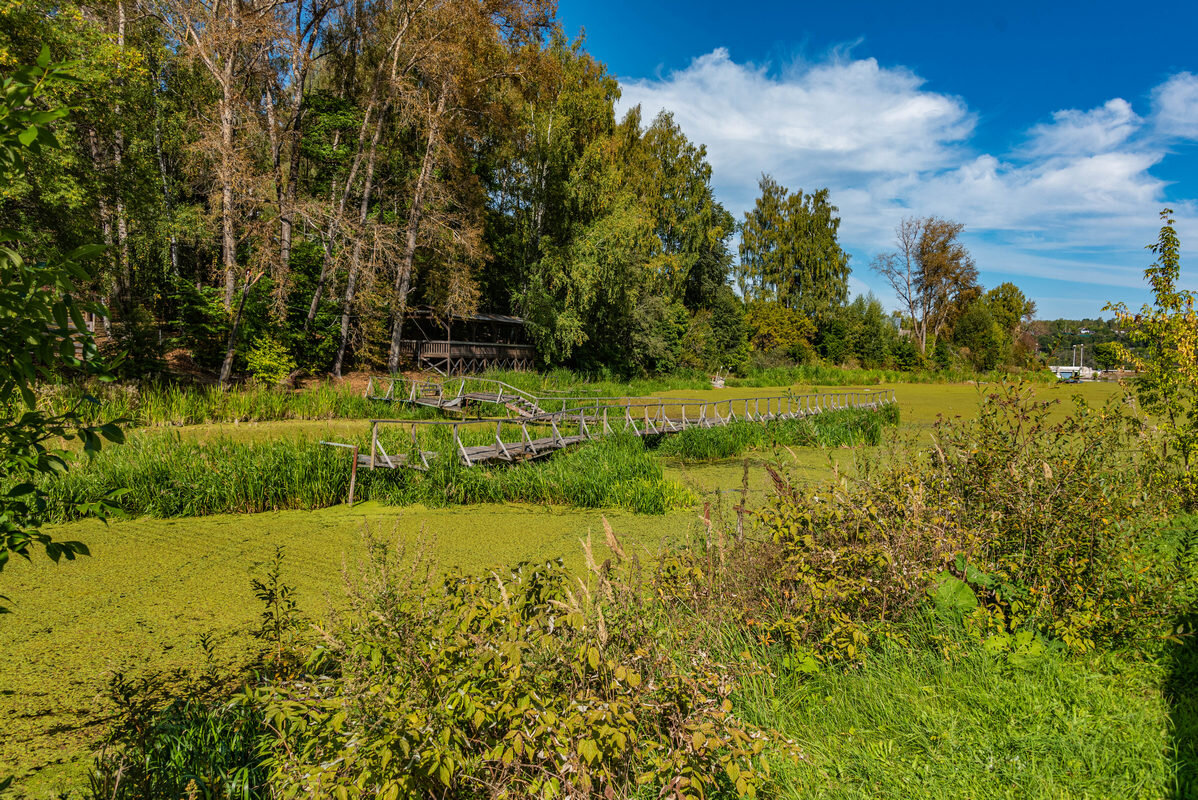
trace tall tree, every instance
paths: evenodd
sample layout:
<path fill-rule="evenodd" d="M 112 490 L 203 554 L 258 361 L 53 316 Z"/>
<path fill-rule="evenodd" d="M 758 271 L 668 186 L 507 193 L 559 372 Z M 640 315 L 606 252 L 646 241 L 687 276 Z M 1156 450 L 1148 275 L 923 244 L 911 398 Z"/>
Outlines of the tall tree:
<path fill-rule="evenodd" d="M 760 196 L 741 224 L 740 264 L 737 275 L 744 296 L 749 299 L 779 302 L 812 318 L 820 318 L 846 300 L 850 256 L 841 249 L 837 236 L 840 220 L 826 188 L 807 195 L 801 190 L 792 193 L 767 174 L 759 180 Z"/>
<path fill-rule="evenodd" d="M 959 238 L 964 229 L 963 224 L 931 216 L 922 218 L 904 218 L 896 228 L 897 251 L 878 255 L 870 267 L 885 278 L 906 310 L 915 337 L 922 353 L 926 354 L 929 340 L 934 340 L 944 333 L 955 308 L 963 307 L 979 293 L 976 264 Z"/>

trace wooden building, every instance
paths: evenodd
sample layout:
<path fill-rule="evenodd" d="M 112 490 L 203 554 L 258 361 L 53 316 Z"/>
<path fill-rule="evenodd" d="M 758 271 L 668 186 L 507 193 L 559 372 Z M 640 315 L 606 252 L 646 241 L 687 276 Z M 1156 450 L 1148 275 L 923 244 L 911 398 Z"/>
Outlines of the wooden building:
<path fill-rule="evenodd" d="M 535 365 L 535 350 L 528 337 L 524 320 L 506 315 L 481 313 L 465 317 L 442 318 L 436 315 L 428 308 L 410 311 L 404 321 L 405 338 L 401 342 L 401 356 L 420 369 L 431 369 L 446 375 L 480 372 L 490 368 L 521 370 L 532 370 Z"/>

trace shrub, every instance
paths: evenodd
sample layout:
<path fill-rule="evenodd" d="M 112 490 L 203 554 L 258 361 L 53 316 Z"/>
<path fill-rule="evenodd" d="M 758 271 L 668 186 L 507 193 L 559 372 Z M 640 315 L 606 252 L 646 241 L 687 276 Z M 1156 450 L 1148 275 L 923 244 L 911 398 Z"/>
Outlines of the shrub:
<path fill-rule="evenodd" d="M 437 583 L 418 562 L 375 545 L 363 579 L 351 596 L 351 610 L 313 655 L 310 675 L 276 686 L 266 717 L 278 736 L 271 755 L 278 793 L 327 797 L 628 797 L 643 791 L 654 797 L 751 796 L 768 778 L 762 754 L 772 737 L 741 723 L 732 712 L 729 671 L 700 649 L 679 651 L 678 627 L 639 586 L 638 571 L 608 528 L 608 540 L 616 565 L 596 566 L 588 540 L 589 581 L 574 579 L 557 562 L 525 564 L 483 577 L 453 575 Z"/>
<path fill-rule="evenodd" d="M 270 386 L 277 386 L 285 383 L 296 368 L 296 362 L 285 347 L 272 337 L 260 337 L 255 341 L 247 354 L 247 364 L 249 372 L 257 381 Z"/>
<path fill-rule="evenodd" d="M 1042 632 L 1081 652 L 1101 641 L 1118 638 L 1167 614 L 1175 568 L 1153 555 L 1145 522 L 1165 510 L 1142 480 L 1130 451 L 1140 428 L 1119 399 L 1096 411 L 1077 399 L 1071 416 L 1053 423 L 1053 402 L 1035 402 L 1026 387 L 1006 386 L 984 399 L 978 420 L 942 420 L 936 425 L 933 448 L 917 459 L 903 458 L 881 467 L 863 466 L 860 479 L 837 483 L 815 492 L 801 491 L 775 473 L 778 499 L 758 516 L 778 547 L 777 594 L 761 602 L 767 638 L 810 649 L 818 660 L 857 658 L 875 635 L 893 633 L 893 623 L 932 595 L 939 605 L 967 613 L 977 634 L 1004 636 L 1019 629 Z"/>

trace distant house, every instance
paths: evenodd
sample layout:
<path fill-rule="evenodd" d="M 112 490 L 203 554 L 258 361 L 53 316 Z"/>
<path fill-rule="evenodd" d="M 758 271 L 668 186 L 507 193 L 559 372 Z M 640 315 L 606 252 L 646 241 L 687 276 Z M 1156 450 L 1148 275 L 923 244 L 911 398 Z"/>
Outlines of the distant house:
<path fill-rule="evenodd" d="M 523 319 L 499 314 L 479 313 L 464 317 L 443 317 L 426 308 L 410 311 L 404 322 L 405 337 L 400 344 L 401 356 L 420 369 L 430 369 L 447 375 L 480 372 L 491 368 L 521 370 L 531 370 L 535 365 L 536 355 Z"/>

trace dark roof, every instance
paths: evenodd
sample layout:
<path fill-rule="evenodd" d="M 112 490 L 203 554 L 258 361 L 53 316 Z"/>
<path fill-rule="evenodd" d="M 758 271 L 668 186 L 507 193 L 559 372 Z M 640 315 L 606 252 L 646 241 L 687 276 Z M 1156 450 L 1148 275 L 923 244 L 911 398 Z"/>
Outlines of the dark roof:
<path fill-rule="evenodd" d="M 476 313 L 465 317 L 455 315 L 454 320 L 465 321 L 475 321 L 501 323 L 517 325 L 523 325 L 525 321 L 521 318 L 493 313 Z M 419 318 L 442 319 L 442 316 L 437 314 L 430 308 L 418 308 L 409 312 L 410 316 Z"/>

